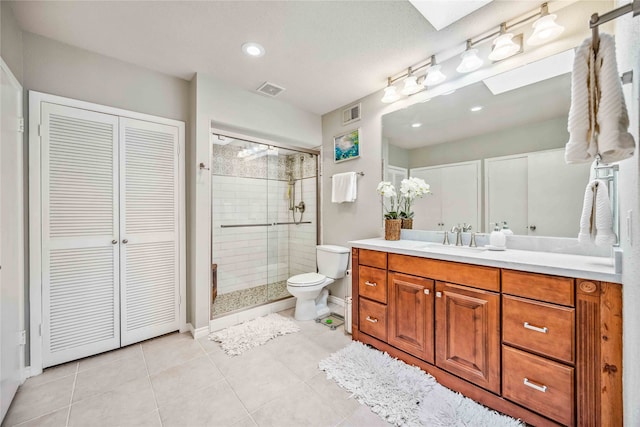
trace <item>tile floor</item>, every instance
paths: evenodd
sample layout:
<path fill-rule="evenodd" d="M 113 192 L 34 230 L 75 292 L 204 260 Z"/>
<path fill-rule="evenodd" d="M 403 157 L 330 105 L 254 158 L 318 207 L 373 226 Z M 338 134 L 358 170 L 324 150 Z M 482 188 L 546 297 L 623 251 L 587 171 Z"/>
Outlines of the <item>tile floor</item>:
<path fill-rule="evenodd" d="M 236 357 L 228 357 L 217 344 L 205 338 L 193 340 L 189 334 L 172 334 L 100 355 L 48 369 L 41 375 L 28 379 L 18 392 L 2 426 L 177 426 L 276 426 L 280 427 L 333 426 L 389 426 L 367 407 L 350 398 L 348 393 L 329 380 L 317 367 L 319 361 L 349 343 L 350 336 L 344 335 L 342 327 L 332 332 L 328 327 L 312 322 L 299 322 L 302 331 L 278 338 Z M 279 313 L 292 317 L 293 309 Z"/>

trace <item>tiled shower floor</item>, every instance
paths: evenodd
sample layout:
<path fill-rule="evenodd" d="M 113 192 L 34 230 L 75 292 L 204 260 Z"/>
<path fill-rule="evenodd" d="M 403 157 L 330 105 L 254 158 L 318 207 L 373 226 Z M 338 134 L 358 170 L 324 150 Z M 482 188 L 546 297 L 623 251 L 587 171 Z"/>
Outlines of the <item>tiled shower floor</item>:
<path fill-rule="evenodd" d="M 287 290 L 286 280 L 269 284 L 218 295 L 212 306 L 211 315 L 212 318 L 227 313 L 281 299 L 291 296 Z"/>

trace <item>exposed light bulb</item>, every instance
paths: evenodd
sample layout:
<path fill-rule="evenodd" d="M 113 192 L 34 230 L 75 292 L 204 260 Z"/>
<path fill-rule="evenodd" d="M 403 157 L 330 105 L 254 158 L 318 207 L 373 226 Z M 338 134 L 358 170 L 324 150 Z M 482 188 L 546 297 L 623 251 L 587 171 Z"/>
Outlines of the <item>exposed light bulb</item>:
<path fill-rule="evenodd" d="M 565 28 L 555 22 L 556 16 L 555 14 L 544 14 L 543 10 L 543 15 L 533 23 L 533 27 L 534 31 L 527 41 L 527 44 L 535 46 L 543 44 L 556 38 L 561 34 L 562 34 Z"/>
<path fill-rule="evenodd" d="M 397 88 L 391 84 L 391 80 L 389 77 L 388 81 L 388 85 L 384 90 L 384 95 L 381 100 L 381 102 L 386 103 L 391 103 L 395 102 L 401 98 L 397 92 Z"/>
<path fill-rule="evenodd" d="M 469 49 L 461 54 L 462 61 L 456 69 L 457 72 L 462 73 L 468 73 L 474 71 L 478 69 L 482 66 L 484 61 L 478 57 L 478 49 Z"/>
<path fill-rule="evenodd" d="M 407 95 L 408 96 L 416 93 L 422 89 L 417 83 L 417 77 L 411 74 L 406 77 L 404 82 L 404 86 L 401 92 L 403 95 Z"/>
<path fill-rule="evenodd" d="M 493 61 L 499 61 L 507 58 L 514 55 L 520 51 L 521 46 L 513 41 L 514 34 L 510 33 L 506 33 L 506 25 L 504 22 L 501 26 L 501 34 L 494 40 L 492 52 L 489 54 L 488 58 Z"/>

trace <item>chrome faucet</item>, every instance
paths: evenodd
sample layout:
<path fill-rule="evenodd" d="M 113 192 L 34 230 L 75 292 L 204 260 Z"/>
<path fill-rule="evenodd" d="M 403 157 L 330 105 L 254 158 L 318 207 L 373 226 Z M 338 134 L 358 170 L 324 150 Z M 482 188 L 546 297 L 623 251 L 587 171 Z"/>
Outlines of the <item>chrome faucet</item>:
<path fill-rule="evenodd" d="M 456 246 L 462 246 L 462 234 L 463 228 L 462 228 L 459 223 L 457 226 L 452 227 L 452 232 L 456 233 Z"/>
<path fill-rule="evenodd" d="M 450 245 L 448 235 L 448 231 L 446 230 L 444 230 L 444 234 L 443 245 Z"/>

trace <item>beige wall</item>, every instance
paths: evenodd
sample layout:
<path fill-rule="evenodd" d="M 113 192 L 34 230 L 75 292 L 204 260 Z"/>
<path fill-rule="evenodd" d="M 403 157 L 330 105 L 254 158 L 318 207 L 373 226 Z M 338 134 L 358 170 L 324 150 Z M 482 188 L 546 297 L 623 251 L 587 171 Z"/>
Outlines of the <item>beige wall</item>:
<path fill-rule="evenodd" d="M 24 52 L 24 89 L 38 91 L 95 103 L 187 122 L 189 118 L 189 85 L 187 81 L 55 41 L 32 33 L 23 32 Z"/>
<path fill-rule="evenodd" d="M 188 279 L 189 296 L 192 306 L 190 321 L 195 328 L 208 327 L 210 303 L 211 243 L 211 176 L 209 170 L 201 170 L 194 166 L 201 162 L 209 166 L 210 130 L 212 123 L 216 127 L 240 132 L 247 135 L 310 148 L 320 146 L 322 131 L 320 117 L 274 99 L 229 86 L 210 76 L 197 74 L 192 83 L 193 138 L 190 144 L 187 163 L 195 167 L 187 168 L 188 203 L 187 210 L 190 226 L 187 245 L 190 268 Z"/>
<path fill-rule="evenodd" d="M 633 158 L 620 162 L 619 188 L 621 219 L 621 246 L 624 252 L 623 261 L 623 375 L 624 399 L 624 424 L 630 426 L 640 426 L 640 364 L 637 359 L 640 352 L 640 311 L 638 307 L 640 300 L 640 158 L 638 151 L 640 140 L 640 57 L 640 18 L 628 14 L 615 21 L 617 60 L 620 73 L 633 70 L 633 83 L 624 86 L 624 92 L 630 118 L 630 131 L 634 136 L 637 148 Z M 628 229 L 626 219 L 628 211 L 632 211 L 632 229 Z M 619 0 L 619 5 L 628 2 Z M 627 236 L 631 233 L 631 241 Z"/>
<path fill-rule="evenodd" d="M 568 140 L 567 123 L 567 116 L 564 116 L 541 122 L 529 124 L 461 140 L 414 149 L 408 150 L 409 168 L 432 166 L 516 154 L 527 153 L 563 147 Z"/>
<path fill-rule="evenodd" d="M 0 55 L 5 62 L 9 67 L 16 78 L 22 85 L 23 77 L 23 51 L 22 32 L 16 20 L 9 3 L 2 1 L 0 4 Z"/>

